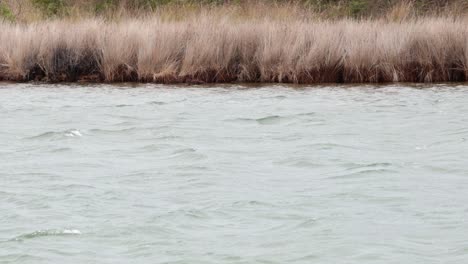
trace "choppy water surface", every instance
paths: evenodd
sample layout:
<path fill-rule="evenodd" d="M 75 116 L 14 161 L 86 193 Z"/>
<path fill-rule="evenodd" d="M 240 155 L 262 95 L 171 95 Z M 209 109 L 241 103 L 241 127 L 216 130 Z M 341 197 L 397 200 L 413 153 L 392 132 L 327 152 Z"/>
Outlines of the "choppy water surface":
<path fill-rule="evenodd" d="M 296 88 L 277 86 L 247 89 L 234 86 L 214 88 L 159 86 L 117 87 L 113 86 L 65 86 L 0 84 L 0 263 L 412 263 L 467 263 L 468 256 L 468 87 L 440 85 L 421 89 L 398 86 L 377 87 L 324 87 Z"/>

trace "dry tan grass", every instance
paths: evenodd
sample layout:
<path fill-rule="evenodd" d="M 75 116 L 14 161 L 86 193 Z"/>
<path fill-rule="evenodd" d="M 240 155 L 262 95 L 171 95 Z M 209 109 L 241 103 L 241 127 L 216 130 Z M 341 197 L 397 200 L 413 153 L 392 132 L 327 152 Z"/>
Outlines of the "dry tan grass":
<path fill-rule="evenodd" d="M 0 79 L 18 81 L 98 81 L 115 82 L 132 81 L 165 83 L 184 82 L 193 83 L 216 82 L 277 82 L 310 83 L 337 82 L 342 83 L 369 82 L 432 82 L 465 81 L 468 73 L 467 20 L 460 18 L 417 18 L 369 20 L 357 20 L 345 19 L 332 21 L 299 17 L 282 19 L 264 17 L 243 19 L 227 14 L 218 14 L 207 11 L 179 20 L 168 20 L 158 16 L 116 21 L 107 21 L 99 19 L 45 21 L 26 24 L 0 23 Z"/>

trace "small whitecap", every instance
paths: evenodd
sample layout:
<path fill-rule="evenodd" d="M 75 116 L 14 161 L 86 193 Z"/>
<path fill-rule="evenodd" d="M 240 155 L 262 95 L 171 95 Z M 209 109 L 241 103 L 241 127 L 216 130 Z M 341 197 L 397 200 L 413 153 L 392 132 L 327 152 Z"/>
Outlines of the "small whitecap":
<path fill-rule="evenodd" d="M 64 231 L 63 229 L 63 234 L 68 234 L 77 235 L 81 235 L 81 231 L 80 231 L 76 229 L 70 229 L 72 230 L 65 229 Z"/>
<path fill-rule="evenodd" d="M 28 239 L 33 239 L 41 237 L 56 236 L 68 236 L 81 235 L 81 231 L 80 231 L 76 229 L 45 229 L 47 230 L 43 230 L 33 231 L 35 232 L 20 235 L 12 239 L 12 241 L 22 241 Z"/>
<path fill-rule="evenodd" d="M 65 136 L 70 137 L 82 137 L 82 133 L 78 130 L 74 129 L 70 130 L 69 130 L 65 132 Z"/>

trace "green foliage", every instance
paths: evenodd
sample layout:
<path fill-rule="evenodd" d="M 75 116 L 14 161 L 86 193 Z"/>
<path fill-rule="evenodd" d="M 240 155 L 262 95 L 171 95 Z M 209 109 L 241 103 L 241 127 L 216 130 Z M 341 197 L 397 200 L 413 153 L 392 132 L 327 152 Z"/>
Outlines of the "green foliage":
<path fill-rule="evenodd" d="M 64 11 L 65 5 L 65 1 L 63 0 L 32 0 L 35 5 L 42 10 L 45 14 L 49 16 L 53 16 L 58 15 Z"/>
<path fill-rule="evenodd" d="M 98 13 L 100 13 L 104 11 L 115 7 L 116 5 L 116 1 L 114 0 L 103 0 L 98 2 L 97 2 L 95 6 L 95 11 Z"/>
<path fill-rule="evenodd" d="M 136 1 L 137 6 L 141 8 L 154 8 L 158 6 L 158 5 L 162 5 L 167 4 L 174 1 L 168 0 L 139 0 L 137 1 Z"/>
<path fill-rule="evenodd" d="M 140 11 L 153 11 L 164 5 L 185 6 L 211 6 L 227 4 L 232 5 L 249 6 L 249 3 L 253 3 L 260 2 L 268 5 L 279 6 L 293 4 L 319 14 L 325 17 L 330 18 L 351 17 L 355 18 L 370 17 L 376 17 L 383 13 L 387 12 L 402 2 L 411 2 L 411 7 L 416 14 L 438 13 L 449 12 L 454 9 L 459 13 L 468 13 L 468 0 L 16 0 L 28 2 L 41 11 L 44 17 L 65 16 L 71 16 L 76 13 L 88 13 L 104 15 L 105 16 L 114 14 L 119 15 L 121 10 L 125 10 L 132 14 L 136 14 Z M 0 0 L 0 19 L 13 21 L 22 19 L 21 14 L 16 15 L 12 13 L 12 6 L 4 1 Z"/>
<path fill-rule="evenodd" d="M 152 9 L 158 7 L 156 6 L 172 3 L 175 1 L 171 0 L 135 0 L 130 2 L 130 4 L 129 5 L 127 1 L 127 5 L 131 8 L 150 8 Z M 98 13 L 104 12 L 104 11 L 115 8 L 121 4 L 122 0 L 101 0 L 96 3 L 95 7 L 95 11 Z"/>
<path fill-rule="evenodd" d="M 163 5 L 172 4 L 182 4 L 186 3 L 197 4 L 208 4 L 206 5 L 215 4 L 221 4 L 226 3 L 235 4 L 239 4 L 244 0 L 133 0 L 131 1 L 126 1 L 126 6 L 131 8 L 144 9 L 153 9 Z M 124 3 L 124 0 L 98 0 L 95 6 L 95 10 L 99 13 L 104 11 L 110 9 L 114 8 L 118 6 L 122 3 Z"/>
<path fill-rule="evenodd" d="M 3 19 L 9 21 L 13 21 L 15 20 L 15 16 L 14 15 L 7 5 L 4 4 L 0 2 L 0 19 Z"/>
<path fill-rule="evenodd" d="M 368 7 L 368 3 L 364 0 L 351 0 L 349 3 L 350 12 L 351 16 L 356 17 L 361 16 L 367 8 Z"/>

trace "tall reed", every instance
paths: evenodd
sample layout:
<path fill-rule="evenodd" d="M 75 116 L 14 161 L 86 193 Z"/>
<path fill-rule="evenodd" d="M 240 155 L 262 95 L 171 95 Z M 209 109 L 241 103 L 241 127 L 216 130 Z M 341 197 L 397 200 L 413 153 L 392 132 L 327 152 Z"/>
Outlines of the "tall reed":
<path fill-rule="evenodd" d="M 434 82 L 465 81 L 468 75 L 468 20 L 461 18 L 412 18 L 397 22 L 391 19 L 365 20 L 341 19 L 335 21 L 304 18 L 274 19 L 263 17 L 256 19 L 242 19 L 228 14 L 218 15 L 208 12 L 178 20 L 172 20 L 151 16 L 147 18 L 112 21 L 95 18 L 75 21 L 71 20 L 54 20 L 24 24 L 0 23 L 0 80 L 21 81 L 40 81 L 147 82 L 162 83 L 261 82 L 312 83 L 336 82 L 341 83 L 372 82 Z"/>

